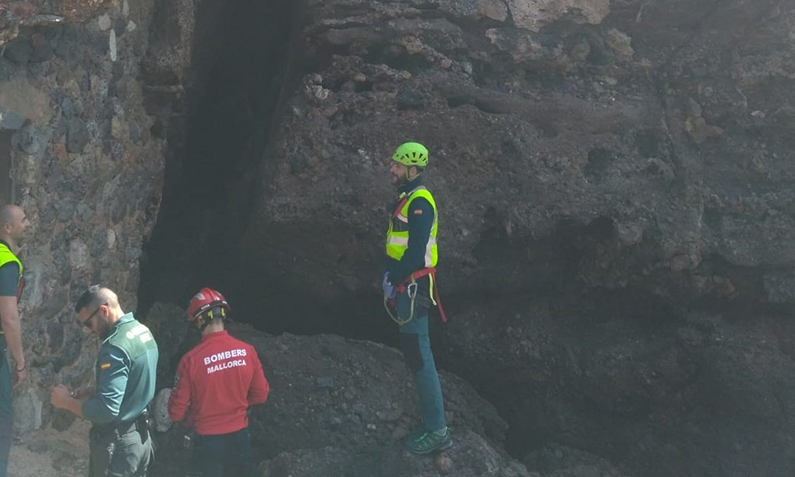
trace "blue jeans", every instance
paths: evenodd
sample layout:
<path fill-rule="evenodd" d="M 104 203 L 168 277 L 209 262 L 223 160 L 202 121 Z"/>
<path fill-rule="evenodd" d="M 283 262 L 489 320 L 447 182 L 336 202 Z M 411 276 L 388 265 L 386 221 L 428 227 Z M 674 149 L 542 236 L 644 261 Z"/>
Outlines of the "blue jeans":
<path fill-rule="evenodd" d="M 425 307 L 415 306 L 413 319 L 405 325 L 399 326 L 401 347 L 406 361 L 413 374 L 415 383 L 419 396 L 422 418 L 426 430 L 432 431 L 446 428 L 446 423 L 442 391 L 431 348 L 429 334 L 428 311 Z M 411 302 L 406 293 L 397 295 L 396 304 L 397 315 L 401 319 L 409 318 Z"/>
<path fill-rule="evenodd" d="M 6 344 L 4 335 L 0 335 L 0 477 L 6 477 L 9 454 L 12 442 L 13 423 L 12 400 L 12 383 L 9 363 L 6 357 Z"/>

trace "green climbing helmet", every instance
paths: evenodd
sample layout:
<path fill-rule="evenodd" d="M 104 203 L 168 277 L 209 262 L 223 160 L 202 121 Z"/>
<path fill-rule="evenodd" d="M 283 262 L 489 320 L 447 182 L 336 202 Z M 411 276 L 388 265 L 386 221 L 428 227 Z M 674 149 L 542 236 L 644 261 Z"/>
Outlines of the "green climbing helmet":
<path fill-rule="evenodd" d="M 422 144 L 415 142 L 408 142 L 403 144 L 402 144 L 395 150 L 392 159 L 397 162 L 407 166 L 414 166 L 422 168 L 427 167 L 428 163 L 428 151 Z"/>

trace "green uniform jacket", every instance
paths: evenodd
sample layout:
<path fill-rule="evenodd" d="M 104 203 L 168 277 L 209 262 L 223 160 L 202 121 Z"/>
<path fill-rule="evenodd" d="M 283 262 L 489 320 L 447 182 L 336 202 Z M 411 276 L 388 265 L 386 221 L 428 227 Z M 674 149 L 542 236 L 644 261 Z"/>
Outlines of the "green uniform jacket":
<path fill-rule="evenodd" d="M 132 312 L 124 315 L 117 321 L 108 337 L 104 340 L 100 349 L 96 366 L 97 382 L 97 391 L 95 396 L 85 402 L 82 408 L 84 418 L 96 424 L 126 422 L 132 421 L 139 417 L 148 404 L 154 398 L 158 355 L 157 345 L 149 329 L 134 318 Z"/>

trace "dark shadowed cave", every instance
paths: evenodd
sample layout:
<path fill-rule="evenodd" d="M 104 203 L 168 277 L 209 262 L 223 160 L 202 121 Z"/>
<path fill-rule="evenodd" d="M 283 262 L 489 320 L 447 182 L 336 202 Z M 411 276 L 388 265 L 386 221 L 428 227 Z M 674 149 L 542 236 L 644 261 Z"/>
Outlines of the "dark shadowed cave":
<path fill-rule="evenodd" d="M 236 332 L 256 343 L 277 391 L 269 404 L 252 411 L 252 432 L 267 476 L 295 475 L 440 476 L 434 461 L 402 456 L 397 440 L 417 419 L 393 325 L 383 313 L 378 282 L 390 189 L 385 166 L 395 145 L 412 138 L 432 150 L 428 181 L 441 211 L 439 286 L 451 323 L 433 322 L 433 341 L 458 445 L 450 451 L 459 477 L 497 476 L 791 477 L 795 468 L 795 207 L 793 145 L 795 125 L 795 5 L 781 0 L 564 0 L 529 2 L 517 0 L 282 0 L 213 2 L 204 0 L 21 0 L 0 3 L 0 173 L 12 179 L 0 196 L 22 203 L 36 227 L 26 244 L 27 295 L 22 300 L 25 352 L 32 352 L 30 386 L 14 397 L 22 438 L 13 446 L 33 464 L 51 457 L 59 476 L 79 475 L 85 455 L 37 439 L 83 438 L 78 421 L 48 405 L 50 384 L 91 382 L 95 347 L 74 323 L 73 303 L 88 283 L 108 283 L 153 328 L 162 351 L 157 387 L 169 386 L 184 343 L 184 306 L 199 287 L 212 285 L 225 293 L 234 308 Z"/>
<path fill-rule="evenodd" d="M 290 82 L 289 60 L 296 21 L 296 5 L 290 1 L 272 2 L 240 0 L 221 3 L 203 2 L 196 14 L 196 32 L 188 83 L 182 99 L 173 103 L 175 111 L 165 118 L 161 116 L 154 128 L 168 140 L 166 175 L 162 206 L 153 235 L 145 247 L 139 296 L 139 313 L 145 314 L 155 301 L 171 302 L 184 306 L 201 286 L 210 286 L 221 290 L 233 305 L 238 319 L 255 323 L 259 321 L 246 312 L 247 295 L 237 283 L 257 282 L 256 277 L 238 278 L 238 250 L 257 196 L 260 168 L 283 88 Z"/>
<path fill-rule="evenodd" d="M 601 119 L 578 118 L 578 105 L 567 111 L 556 103 L 533 118 L 532 141 L 575 144 L 569 164 L 545 156 L 532 163 L 527 159 L 536 149 L 499 128 L 499 151 L 492 170 L 500 179 L 448 165 L 467 153 L 467 146 L 441 141 L 438 179 L 485 177 L 512 194 L 525 193 L 539 201 L 529 206 L 554 210 L 553 188 L 524 182 L 546 166 L 567 196 L 566 172 L 576 168 L 588 187 L 602 188 L 612 211 L 595 213 L 602 205 L 578 204 L 577 217 L 560 212 L 543 234 L 512 225 L 516 205 L 504 198 L 478 212 L 479 235 L 469 257 L 453 256 L 454 268 L 446 277 L 443 234 L 440 274 L 442 294 L 452 322 L 445 328 L 434 324 L 434 343 L 440 367 L 466 379 L 509 423 L 507 450 L 520 459 L 555 443 L 590 452 L 633 469 L 657 469 L 647 475 L 699 474 L 707 466 L 690 449 L 700 449 L 717 458 L 734 444 L 717 437 L 737 432 L 746 416 L 713 423 L 716 413 L 732 414 L 712 406 L 727 386 L 709 376 L 725 359 L 713 347 L 713 336 L 735 333 L 740 336 L 751 317 L 768 320 L 772 328 L 784 328 L 792 306 L 770 300 L 765 275 L 778 273 L 777 265 L 742 266 L 717 253 L 671 252 L 669 242 L 678 240 L 670 216 L 704 207 L 698 226 L 719 230 L 725 217 L 697 201 L 690 203 L 688 160 L 722 153 L 707 146 L 696 152 L 687 139 L 659 131 L 657 114 L 678 114 L 676 103 L 662 93 L 668 86 L 667 65 L 632 86 L 648 90 L 649 121 L 628 125 L 617 124 L 613 140 L 567 139 L 584 122 L 599 124 Z M 260 203 L 283 165 L 270 163 L 273 136 L 290 97 L 300 97 L 308 86 L 365 96 L 394 91 L 399 110 L 422 109 L 426 91 L 398 87 L 376 74 L 361 81 L 347 79 L 337 57 L 362 56 L 351 63 L 385 65 L 418 76 L 433 63 L 385 40 L 367 48 L 330 42 L 305 51 L 300 4 L 241 0 L 220 6 L 204 2 L 199 9 L 191 70 L 184 96 L 152 130 L 168 140 L 165 187 L 159 218 L 142 260 L 139 314 L 144 315 L 156 301 L 184 305 L 202 285 L 220 289 L 233 305 L 234 317 L 269 333 L 330 334 L 397 345 L 393 325 L 383 314 L 377 284 L 379 263 L 363 270 L 345 254 L 379 255 L 381 231 L 340 228 L 351 237 L 334 237 L 334 243 L 359 247 L 324 257 L 316 250 L 318 236 L 336 233 L 308 216 L 283 228 L 254 226 Z M 443 112 L 503 118 L 530 110 L 491 93 L 476 93 L 446 85 L 437 88 Z M 522 79 L 545 94 L 571 93 L 571 81 L 542 61 L 521 71 Z M 594 28 L 586 37 L 569 36 L 572 45 L 592 42 L 579 74 L 586 76 L 612 58 Z M 481 58 L 473 61 L 473 83 L 485 89 L 502 90 L 501 76 L 516 73 Z M 322 176 L 314 200 L 343 203 L 344 209 L 378 207 L 343 194 L 327 200 L 328 181 L 346 180 L 349 169 Z M 311 167 L 312 157 L 301 144 L 286 152 L 286 175 L 299 176 Z M 305 288 L 298 271 L 285 281 L 273 269 L 289 268 L 292 261 L 318 269 L 318 278 Z M 362 112 L 343 108 L 341 113 L 330 112 L 331 131 L 368 121 Z M 617 200 L 609 195 L 620 180 L 638 189 Z M 638 200 L 652 219 L 622 216 Z M 308 84 L 305 74 L 321 70 L 328 76 Z M 460 22 L 469 29 L 488 28 L 491 22 Z M 468 225 L 460 221 L 446 231 L 448 239 Z M 442 213 L 468 198 L 461 190 Z M 445 17 L 429 8 L 423 17 L 434 22 Z M 767 447 L 753 444 L 755 455 L 768 455 Z M 547 32 L 566 37 L 570 25 Z M 338 147 L 347 154 L 357 151 L 357 144 Z M 372 176 L 388 181 L 385 168 Z M 373 150 L 382 150 L 369 141 L 356 137 Z M 649 442 L 638 448 L 635 442 L 649 435 Z M 257 254 L 258 240 L 270 250 Z M 347 287 L 346 281 L 373 283 Z M 446 294 L 445 279 L 456 285 Z"/>

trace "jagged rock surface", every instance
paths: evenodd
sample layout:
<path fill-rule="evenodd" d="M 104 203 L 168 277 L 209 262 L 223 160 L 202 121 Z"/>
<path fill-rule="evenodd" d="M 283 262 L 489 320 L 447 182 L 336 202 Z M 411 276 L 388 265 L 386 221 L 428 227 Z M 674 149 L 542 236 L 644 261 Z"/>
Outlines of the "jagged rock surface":
<path fill-rule="evenodd" d="M 456 446 L 437 462 L 433 458 L 413 457 L 402 448 L 401 440 L 419 422 L 418 405 L 410 374 L 399 352 L 383 345 L 328 335 L 301 337 L 287 334 L 276 337 L 255 331 L 250 326 L 231 324 L 230 334 L 255 345 L 272 389 L 267 404 L 253 408 L 250 414 L 250 428 L 256 454 L 266 476 L 367 475 L 399 476 L 408 475 L 444 475 L 521 477 L 531 475 L 522 464 L 508 457 L 502 448 L 507 426 L 492 406 L 483 400 L 466 382 L 448 373 L 442 373 L 448 421 L 454 429 Z M 181 464 L 179 426 L 175 425 L 170 431 L 157 435 L 161 458 L 152 475 L 176 475 Z M 175 369 L 180 355 L 196 337 L 165 333 L 159 342 L 162 352 L 161 369 Z M 171 323 L 180 323 L 184 327 L 184 310 L 171 306 L 154 307 L 148 318 L 154 329 L 175 328 Z M 173 370 L 169 375 L 159 377 L 161 386 L 173 382 Z"/>
<path fill-rule="evenodd" d="M 14 201 L 22 205 L 31 223 L 20 255 L 24 264 L 26 285 L 20 304 L 29 382 L 14 397 L 16 434 L 25 443 L 33 430 L 51 426 L 62 431 L 75 420 L 49 406 L 50 386 L 58 381 L 75 387 L 93 378 L 97 339 L 82 332 L 73 310 L 74 302 L 89 284 L 101 282 L 118 291 L 124 310 L 135 310 L 142 248 L 156 221 L 163 184 L 163 141 L 149 130 L 154 122 L 144 103 L 145 87 L 140 78 L 141 56 L 146 50 L 151 2 L 106 2 L 91 0 L 58 2 L 0 2 L 0 151 L 5 175 L 0 202 Z M 51 14 L 63 17 L 57 23 L 45 22 Z M 22 33 L 11 41 L 8 32 L 19 28 Z"/>
<path fill-rule="evenodd" d="M 252 75 L 240 89 L 230 60 L 213 119 L 192 132 L 234 149 L 210 148 L 211 185 L 192 183 L 181 210 L 192 226 L 176 228 L 176 254 L 190 267 L 170 267 L 153 282 L 184 304 L 186 291 L 215 279 L 229 289 L 238 309 L 267 329 L 341 333 L 353 336 L 394 336 L 387 320 L 380 321 L 377 279 L 390 190 L 385 169 L 392 148 L 408 138 L 423 141 L 432 149 L 428 179 L 440 205 L 440 285 L 453 321 L 435 340 L 440 363 L 470 381 L 510 421 L 506 445 L 534 471 L 578 474 L 581 461 L 593 472 L 651 476 L 792 475 L 795 341 L 790 318 L 795 306 L 793 162 L 793 4 L 775 0 L 680 0 L 414 1 L 307 0 L 295 17 L 300 30 L 274 65 L 261 60 L 258 43 L 239 58 L 287 71 L 284 82 Z M 133 303 L 141 249 L 157 213 L 164 160 L 177 175 L 198 165 L 178 158 L 203 152 L 189 142 L 190 118 L 209 115 L 197 102 L 217 84 L 202 83 L 214 71 L 200 62 L 234 58 L 207 33 L 223 29 L 229 4 L 165 0 L 94 10 L 98 2 L 85 2 L 73 19 L 90 18 L 85 24 L 27 28 L 22 16 L 55 12 L 40 1 L 10 18 L 6 2 L 0 32 L 0 147 L 10 146 L 22 203 L 48 232 L 30 241 L 26 342 L 37 357 L 35 384 L 17 398 L 23 430 L 72 423 L 46 406 L 47 388 L 55 378 L 77 382 L 87 379 L 92 353 L 69 320 L 72 295 L 97 278 L 119 286 L 127 303 Z M 267 472 L 310 472 L 325 455 L 319 448 L 272 460 Z M 236 1 L 238 18 L 262 18 L 266 32 L 293 21 Z M 370 458 L 381 469 L 403 458 L 384 452 Z M 343 456 L 337 462 L 343 469 L 356 459 Z M 546 449 L 565 461 L 550 464 Z M 222 198 L 201 193 L 223 190 Z"/>
<path fill-rule="evenodd" d="M 552 442 L 595 453 L 637 475 L 788 475 L 793 469 L 794 382 L 791 326 L 795 216 L 790 138 L 795 50 L 790 38 L 795 6 L 776 1 L 642 2 L 361 2 L 341 1 L 307 2 L 303 81 L 290 97 L 262 164 L 263 193 L 244 242 L 243 277 L 265 276 L 273 285 L 270 292 L 248 295 L 255 309 L 282 302 L 285 310 L 268 318 L 274 327 L 327 324 L 325 309 L 339 309 L 340 328 L 354 334 L 368 331 L 377 310 L 377 276 L 390 191 L 385 170 L 392 148 L 406 139 L 418 140 L 430 146 L 432 167 L 427 178 L 440 206 L 440 286 L 453 321 L 441 338 L 441 362 L 468 379 L 510 417 L 513 452 L 523 454 Z M 294 299 L 295 290 L 317 299 L 313 303 Z"/>

